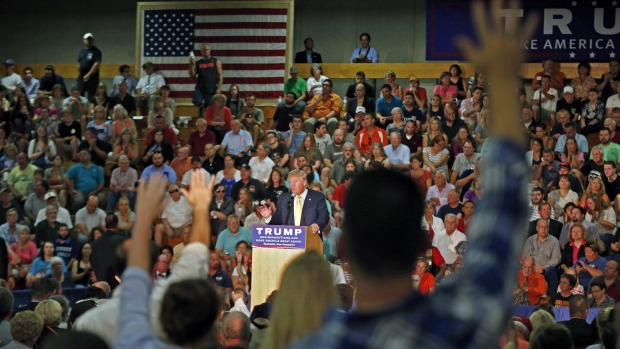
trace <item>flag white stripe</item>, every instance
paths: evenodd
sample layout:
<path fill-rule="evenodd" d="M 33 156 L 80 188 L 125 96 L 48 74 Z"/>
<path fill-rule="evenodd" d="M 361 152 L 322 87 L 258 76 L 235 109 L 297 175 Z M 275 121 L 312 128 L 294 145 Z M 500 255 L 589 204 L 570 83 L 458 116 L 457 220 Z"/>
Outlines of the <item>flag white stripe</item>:
<path fill-rule="evenodd" d="M 241 49 L 248 50 L 286 50 L 286 43 L 244 43 L 242 47 L 239 46 L 239 43 L 215 43 L 213 44 L 209 43 L 211 50 L 237 50 Z M 201 50 L 202 43 L 194 43 L 195 50 Z"/>
<path fill-rule="evenodd" d="M 243 22 L 262 23 L 266 22 L 273 23 L 277 22 L 286 23 L 287 21 L 287 15 L 198 15 L 194 18 L 196 23 L 236 23 Z"/>
<path fill-rule="evenodd" d="M 261 92 L 268 91 L 283 91 L 283 84 L 237 84 L 241 91 Z M 171 89 L 174 91 L 194 91 L 195 84 L 170 84 Z M 228 91 L 230 84 L 223 84 L 222 91 Z"/>
<path fill-rule="evenodd" d="M 195 29 L 195 36 L 204 36 L 208 37 L 221 36 L 286 36 L 286 29 Z"/>
<path fill-rule="evenodd" d="M 285 56 L 257 56 L 251 57 L 243 56 L 216 56 L 220 60 L 225 64 L 270 64 L 285 63 Z M 189 56 L 180 56 L 175 57 L 143 57 L 143 61 L 149 61 L 155 64 L 188 64 L 189 60 Z"/>
<path fill-rule="evenodd" d="M 254 76 L 256 71 L 254 70 L 229 70 L 224 72 L 224 76 L 227 78 L 242 78 L 252 76 Z M 159 72 L 166 77 L 180 77 L 185 78 L 189 76 L 188 69 L 184 70 L 160 70 Z M 260 70 L 260 77 L 284 77 L 284 73 L 283 70 Z"/>

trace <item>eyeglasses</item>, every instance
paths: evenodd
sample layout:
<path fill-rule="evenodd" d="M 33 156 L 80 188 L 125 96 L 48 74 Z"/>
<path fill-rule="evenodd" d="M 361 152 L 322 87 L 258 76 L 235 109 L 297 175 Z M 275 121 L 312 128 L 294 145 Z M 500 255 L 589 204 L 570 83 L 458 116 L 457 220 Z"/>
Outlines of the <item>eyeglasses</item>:
<path fill-rule="evenodd" d="M 174 189 L 176 190 L 172 190 L 168 191 L 170 194 L 174 193 L 179 192 L 179 189 Z"/>
<path fill-rule="evenodd" d="M 226 191 L 223 189 L 218 189 L 220 190 L 215 190 L 215 193 L 222 193 Z"/>

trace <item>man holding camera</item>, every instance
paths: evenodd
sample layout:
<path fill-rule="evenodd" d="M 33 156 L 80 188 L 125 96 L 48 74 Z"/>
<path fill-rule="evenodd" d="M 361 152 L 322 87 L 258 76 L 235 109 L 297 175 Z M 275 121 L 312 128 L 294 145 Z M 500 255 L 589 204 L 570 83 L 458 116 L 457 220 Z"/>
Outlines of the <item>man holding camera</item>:
<path fill-rule="evenodd" d="M 248 93 L 245 97 L 245 107 L 242 111 L 239 119 L 244 127 L 252 136 L 255 148 L 259 145 L 259 140 L 263 138 L 264 134 L 263 129 L 262 131 L 261 126 L 264 122 L 264 115 L 262 110 L 255 107 L 256 96 L 252 93 Z"/>

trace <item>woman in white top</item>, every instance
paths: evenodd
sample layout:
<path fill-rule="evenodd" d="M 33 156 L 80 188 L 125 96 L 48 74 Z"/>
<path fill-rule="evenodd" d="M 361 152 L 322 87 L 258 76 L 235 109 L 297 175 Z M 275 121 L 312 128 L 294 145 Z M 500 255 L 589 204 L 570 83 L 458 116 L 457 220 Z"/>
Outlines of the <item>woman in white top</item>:
<path fill-rule="evenodd" d="M 307 86 L 307 90 L 309 98 L 315 95 L 322 94 L 322 84 L 324 80 L 329 79 L 325 75 L 324 77 L 322 67 L 318 64 L 313 64 L 311 67 L 311 77 L 308 78 L 306 82 Z"/>
<path fill-rule="evenodd" d="M 579 198 L 578 194 L 570 189 L 570 181 L 568 175 L 559 175 L 558 189 L 553 191 L 549 193 L 547 202 L 552 206 L 555 212 L 555 220 L 560 216 L 564 209 L 564 207 L 567 203 L 572 202 L 576 205 L 579 205 Z"/>
<path fill-rule="evenodd" d="M 36 129 L 36 138 L 30 140 L 28 150 L 28 158 L 30 159 L 31 163 L 42 169 L 45 169 L 51 166 L 53 159 L 57 152 L 56 147 L 53 140 L 49 139 L 46 129 L 43 125 L 39 125 Z"/>

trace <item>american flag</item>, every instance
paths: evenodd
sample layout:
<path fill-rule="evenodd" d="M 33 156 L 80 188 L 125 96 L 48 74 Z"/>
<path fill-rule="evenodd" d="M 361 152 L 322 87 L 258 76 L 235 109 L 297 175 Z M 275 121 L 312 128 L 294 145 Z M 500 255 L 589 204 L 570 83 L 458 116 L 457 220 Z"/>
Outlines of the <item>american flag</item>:
<path fill-rule="evenodd" d="M 206 9 L 181 9 L 178 4 L 168 2 L 170 9 L 142 10 L 140 14 L 142 18 L 140 55 L 141 59 L 140 66 L 147 61 L 153 62 L 171 88 L 171 97 L 181 100 L 188 100 L 192 98 L 196 80 L 188 76 L 189 56 L 192 49 L 198 61 L 202 56 L 200 48 L 202 43 L 209 43 L 212 55 L 222 62 L 224 79 L 222 92 L 227 92 L 230 84 L 237 84 L 241 93 L 253 92 L 258 98 L 274 98 L 280 96 L 283 87 L 286 58 L 286 35 L 288 23 L 288 8 L 228 8 Z"/>

